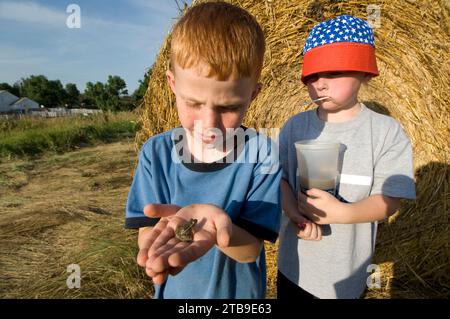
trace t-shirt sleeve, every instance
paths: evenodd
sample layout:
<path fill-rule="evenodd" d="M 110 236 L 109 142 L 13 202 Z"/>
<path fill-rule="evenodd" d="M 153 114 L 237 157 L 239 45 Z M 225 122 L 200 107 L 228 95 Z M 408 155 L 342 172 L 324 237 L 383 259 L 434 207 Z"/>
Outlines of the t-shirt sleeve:
<path fill-rule="evenodd" d="M 408 199 L 416 199 L 415 186 L 413 172 L 413 160 L 412 147 L 409 139 L 398 122 L 394 122 L 387 133 L 383 147 L 379 156 L 374 164 L 374 179 L 371 191 L 371 195 L 381 194 L 387 196 Z"/>
<path fill-rule="evenodd" d="M 152 175 L 150 155 L 145 152 L 145 144 L 141 150 L 138 163 L 128 197 L 126 208 L 125 228 L 129 228 L 134 229 L 142 227 L 153 226 L 158 222 L 159 218 L 150 218 L 145 216 L 143 211 L 146 204 L 157 203 L 157 197 L 155 194 L 154 180 Z"/>
<path fill-rule="evenodd" d="M 244 229 L 256 237 L 273 242 L 277 239 L 280 225 L 281 211 L 281 198 L 280 187 L 281 171 L 278 156 L 278 145 L 269 139 L 269 151 L 256 166 L 254 170 L 254 175 L 246 197 L 246 201 L 239 217 L 235 222 L 236 225 Z"/>

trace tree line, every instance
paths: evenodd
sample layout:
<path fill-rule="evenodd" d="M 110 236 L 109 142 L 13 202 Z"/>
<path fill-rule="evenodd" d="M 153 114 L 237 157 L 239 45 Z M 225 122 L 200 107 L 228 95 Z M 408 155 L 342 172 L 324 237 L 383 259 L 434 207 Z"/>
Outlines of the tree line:
<path fill-rule="evenodd" d="M 109 75 L 106 83 L 98 82 L 87 82 L 84 93 L 80 93 L 75 83 L 67 83 L 64 87 L 60 80 L 49 80 L 45 75 L 32 75 L 27 78 L 23 78 L 12 85 L 8 83 L 0 83 L 0 90 L 6 90 L 19 97 L 27 97 L 46 107 L 89 108 L 94 108 L 113 112 L 131 110 L 140 105 L 147 88 L 152 69 L 151 68 L 144 74 L 144 79 L 140 80 L 138 87 L 130 96 L 126 87 L 126 82 L 119 76 L 115 76 Z"/>

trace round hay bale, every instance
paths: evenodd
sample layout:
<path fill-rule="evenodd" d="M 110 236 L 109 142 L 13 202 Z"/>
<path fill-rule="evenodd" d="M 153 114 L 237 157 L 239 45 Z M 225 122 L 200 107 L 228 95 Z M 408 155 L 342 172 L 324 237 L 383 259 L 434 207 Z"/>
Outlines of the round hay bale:
<path fill-rule="evenodd" d="M 399 212 L 380 225 L 374 263 L 381 266 L 382 289 L 371 289 L 366 294 L 366 298 L 405 297 L 450 297 L 449 216 L 448 206 L 450 178 L 449 167 L 449 98 L 448 94 L 450 74 L 449 25 L 449 7 L 445 0 L 410 0 L 405 1 L 380 1 L 380 26 L 374 29 L 380 75 L 372 80 L 360 93 L 360 99 L 374 110 L 392 116 L 400 122 L 412 141 L 414 153 L 414 164 L 418 198 L 413 202 L 404 201 Z M 262 25 L 266 36 L 267 48 L 261 81 L 265 87 L 249 109 L 244 124 L 256 128 L 279 128 L 291 116 L 308 108 L 303 106 L 309 95 L 300 80 L 302 60 L 301 52 L 308 33 L 315 24 L 342 14 L 352 14 L 364 19 L 368 18 L 368 7 L 373 1 L 299 0 L 295 1 L 281 0 L 235 0 L 229 1 L 250 11 Z M 138 148 L 151 136 L 179 125 L 174 98 L 166 82 L 165 72 L 168 66 L 170 35 L 163 45 L 154 66 L 141 115 L 142 128 L 135 139 Z M 272 278 L 276 273 L 276 249 L 271 249 L 269 256 L 269 297 L 276 297 Z"/>

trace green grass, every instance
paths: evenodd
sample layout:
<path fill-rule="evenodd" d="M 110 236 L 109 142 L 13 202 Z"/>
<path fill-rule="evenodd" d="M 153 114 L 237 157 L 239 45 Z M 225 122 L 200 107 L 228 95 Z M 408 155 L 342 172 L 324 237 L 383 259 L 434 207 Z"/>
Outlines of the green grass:
<path fill-rule="evenodd" d="M 0 158 L 37 156 L 47 152 L 63 153 L 82 146 L 92 145 L 96 142 L 110 142 L 125 137 L 133 137 L 138 129 L 137 120 L 137 115 L 129 112 L 123 112 L 116 114 L 109 114 L 108 116 L 98 115 L 87 117 L 70 117 L 50 119 L 42 118 L 29 118 L 0 120 Z"/>

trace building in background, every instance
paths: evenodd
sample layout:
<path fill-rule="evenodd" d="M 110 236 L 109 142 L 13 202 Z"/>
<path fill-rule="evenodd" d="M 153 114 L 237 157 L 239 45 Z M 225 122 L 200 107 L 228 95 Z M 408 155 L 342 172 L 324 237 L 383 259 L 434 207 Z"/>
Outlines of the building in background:
<path fill-rule="evenodd" d="M 5 90 L 0 90 L 0 113 L 28 113 L 29 111 L 38 110 L 40 108 L 38 103 L 26 97 L 20 98 L 12 94 Z"/>

